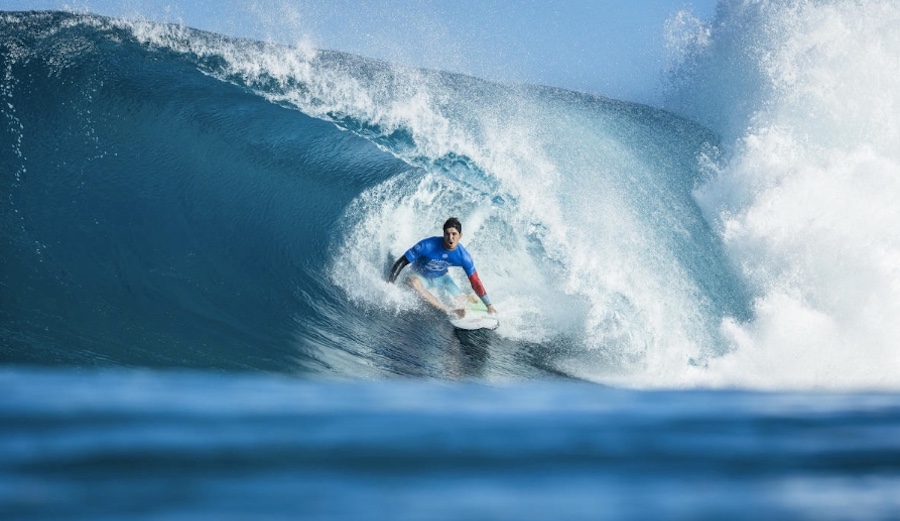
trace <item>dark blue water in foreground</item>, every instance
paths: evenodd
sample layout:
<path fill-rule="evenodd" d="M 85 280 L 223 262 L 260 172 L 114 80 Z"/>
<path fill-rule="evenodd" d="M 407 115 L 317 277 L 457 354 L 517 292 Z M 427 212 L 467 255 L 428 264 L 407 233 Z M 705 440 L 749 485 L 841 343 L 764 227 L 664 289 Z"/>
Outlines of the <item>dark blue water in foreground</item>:
<path fill-rule="evenodd" d="M 423 381 L 319 382 L 277 377 L 146 371 L 60 371 L 7 369 L 0 371 L 0 517 L 4 519 L 535 519 L 897 519 L 900 514 L 900 407 L 894 395 L 704 391 L 632 392 L 587 384 L 540 382 L 494 386 Z"/>

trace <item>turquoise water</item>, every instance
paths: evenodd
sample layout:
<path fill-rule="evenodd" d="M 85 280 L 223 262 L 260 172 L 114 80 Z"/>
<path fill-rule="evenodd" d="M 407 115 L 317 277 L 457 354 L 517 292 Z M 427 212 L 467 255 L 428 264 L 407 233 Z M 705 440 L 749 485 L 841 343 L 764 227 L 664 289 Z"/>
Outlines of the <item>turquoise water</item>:
<path fill-rule="evenodd" d="M 513 519 L 892 519 L 898 516 L 897 300 L 897 124 L 889 115 L 895 97 L 897 8 L 886 1 L 722 4 L 711 22 L 693 26 L 668 77 L 666 110 L 547 87 L 490 83 L 471 77 L 413 69 L 334 52 L 253 42 L 169 25 L 52 12 L 0 14 L 0 267 L 0 517 L 12 519 L 106 518 Z M 463 220 L 465 243 L 502 319 L 496 332 L 458 332 L 405 288 L 384 282 L 391 263 L 418 239 L 435 234 L 450 214 Z"/>

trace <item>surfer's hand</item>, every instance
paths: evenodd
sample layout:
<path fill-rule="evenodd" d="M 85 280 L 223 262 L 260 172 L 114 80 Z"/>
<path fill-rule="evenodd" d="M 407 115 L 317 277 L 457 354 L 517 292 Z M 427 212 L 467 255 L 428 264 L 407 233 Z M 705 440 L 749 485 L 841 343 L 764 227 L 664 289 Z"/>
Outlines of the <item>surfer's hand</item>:
<path fill-rule="evenodd" d="M 490 314 L 497 314 L 497 312 L 493 305 L 489 305 L 488 307 L 487 305 L 487 309 Z"/>

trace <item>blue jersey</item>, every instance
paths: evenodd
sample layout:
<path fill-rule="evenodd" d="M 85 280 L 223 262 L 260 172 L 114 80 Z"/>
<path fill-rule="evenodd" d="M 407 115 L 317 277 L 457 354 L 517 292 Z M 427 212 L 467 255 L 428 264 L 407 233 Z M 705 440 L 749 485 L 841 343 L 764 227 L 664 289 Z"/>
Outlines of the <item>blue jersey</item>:
<path fill-rule="evenodd" d="M 465 271 L 466 275 L 470 277 L 475 274 L 476 270 L 471 256 L 461 243 L 452 251 L 446 250 L 443 246 L 443 237 L 437 236 L 424 239 L 408 250 L 405 254 L 405 258 L 412 264 L 415 271 L 426 278 L 433 278 L 445 275 L 450 266 L 462 267 Z"/>

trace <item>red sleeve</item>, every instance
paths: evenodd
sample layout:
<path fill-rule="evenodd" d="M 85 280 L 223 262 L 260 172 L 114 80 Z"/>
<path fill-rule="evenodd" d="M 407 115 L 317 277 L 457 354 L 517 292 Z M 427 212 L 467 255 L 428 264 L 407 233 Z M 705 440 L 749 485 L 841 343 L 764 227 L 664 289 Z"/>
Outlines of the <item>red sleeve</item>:
<path fill-rule="evenodd" d="M 487 293 L 483 285 L 478 276 L 477 271 L 468 277 L 472 288 L 479 297 L 483 296 Z"/>

